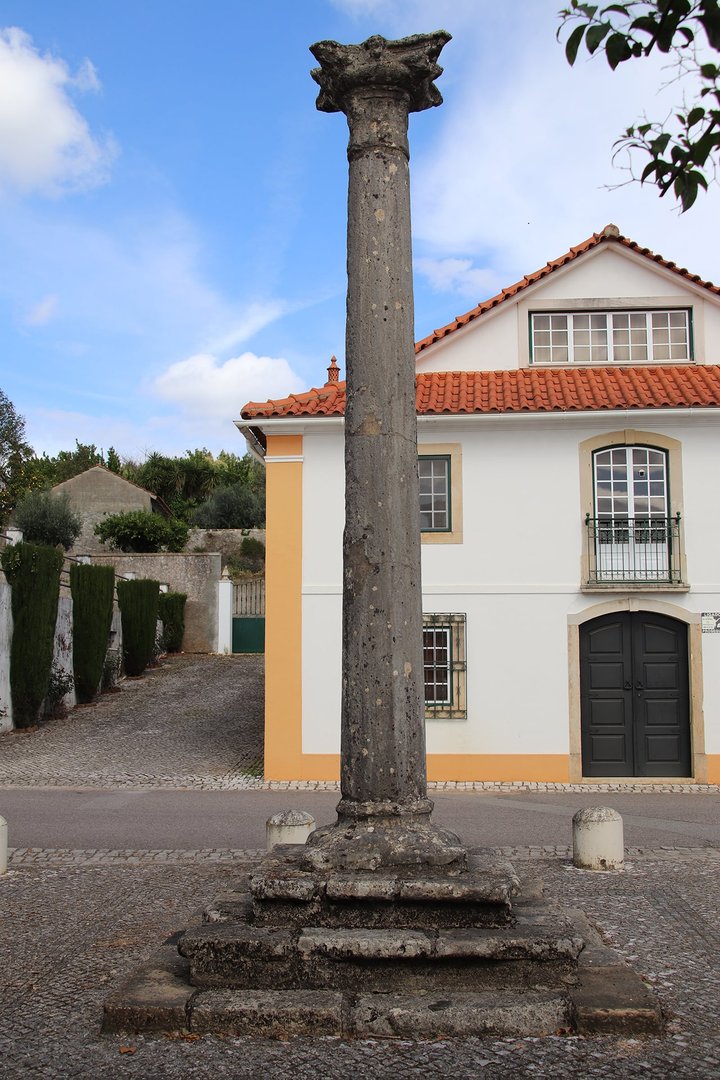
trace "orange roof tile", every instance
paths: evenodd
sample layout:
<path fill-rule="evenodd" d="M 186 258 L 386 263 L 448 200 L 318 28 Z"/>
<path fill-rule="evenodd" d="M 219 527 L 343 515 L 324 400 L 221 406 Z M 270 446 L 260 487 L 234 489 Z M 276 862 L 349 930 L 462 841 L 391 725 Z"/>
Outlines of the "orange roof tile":
<path fill-rule="evenodd" d="M 647 365 L 626 367 L 530 368 L 496 371 L 425 372 L 416 376 L 418 415 L 494 413 L 592 411 L 618 409 L 720 407 L 720 365 Z M 342 381 L 277 400 L 247 404 L 242 411 L 242 419 L 253 420 L 283 417 L 338 417 L 344 415 L 346 383 Z"/>
<path fill-rule="evenodd" d="M 618 243 L 662 266 L 676 273 L 694 284 L 704 288 L 720 297 L 720 287 L 695 275 L 645 248 L 621 234 L 616 225 L 607 225 L 601 232 L 596 233 L 561 256 L 512 285 L 502 290 L 499 294 L 481 303 L 474 308 L 417 342 L 414 349 L 418 353 L 506 301 L 568 263 L 603 243 Z"/>

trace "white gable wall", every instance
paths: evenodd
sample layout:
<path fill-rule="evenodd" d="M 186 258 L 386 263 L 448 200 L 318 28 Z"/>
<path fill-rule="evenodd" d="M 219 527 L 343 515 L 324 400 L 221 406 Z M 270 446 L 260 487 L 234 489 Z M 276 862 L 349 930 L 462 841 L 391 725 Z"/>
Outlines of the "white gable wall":
<path fill-rule="evenodd" d="M 529 366 L 529 316 L 533 311 L 587 308 L 605 309 L 661 307 L 686 307 L 691 309 L 695 360 L 704 363 L 720 363 L 720 300 L 701 287 L 693 286 L 679 275 L 619 245 L 604 245 L 544 277 L 540 282 L 521 291 L 516 298 L 510 299 L 418 354 L 417 372 L 463 370 L 505 370 Z"/>

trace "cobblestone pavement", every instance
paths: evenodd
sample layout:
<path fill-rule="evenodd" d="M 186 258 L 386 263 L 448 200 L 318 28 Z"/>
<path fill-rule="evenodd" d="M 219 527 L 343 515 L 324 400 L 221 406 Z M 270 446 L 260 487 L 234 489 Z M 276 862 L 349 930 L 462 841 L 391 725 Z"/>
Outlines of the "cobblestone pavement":
<path fill-rule="evenodd" d="M 585 909 L 604 935 L 656 989 L 668 1018 L 667 1035 L 661 1039 L 580 1038 L 443 1040 L 415 1043 L 405 1040 L 290 1039 L 286 1042 L 212 1037 L 103 1037 L 99 1033 L 103 997 L 168 935 L 189 923 L 200 908 L 247 870 L 258 853 L 223 852 L 143 852 L 13 853 L 9 872 L 0 879 L 0 962 L 3 974 L 0 990 L 0 1075 L 8 1080 L 84 1078 L 271 1078 L 350 1080 L 416 1077 L 493 1078 L 539 1077 L 622 1078 L 720 1078 L 720 1019 L 716 962 L 720 941 L 717 913 L 720 890 L 720 849 L 645 852 L 629 861 L 624 872 L 605 874 L 577 871 L 564 855 L 525 849 L 511 851 L 517 867 L 544 876 L 548 892 Z"/>
<path fill-rule="evenodd" d="M 182 655 L 165 659 L 138 679 L 125 679 L 117 692 L 100 696 L 98 703 L 73 709 L 65 718 L 51 721 L 27 732 L 17 731 L 0 736 L 0 785 L 36 786 L 228 789 L 255 786 L 262 772 L 263 710 L 263 656 Z"/>

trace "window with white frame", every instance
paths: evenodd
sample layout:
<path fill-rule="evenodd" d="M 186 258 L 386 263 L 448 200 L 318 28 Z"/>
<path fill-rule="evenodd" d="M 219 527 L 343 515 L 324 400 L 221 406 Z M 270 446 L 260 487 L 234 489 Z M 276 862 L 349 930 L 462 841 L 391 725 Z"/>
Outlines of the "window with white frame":
<path fill-rule="evenodd" d="M 426 719 L 466 719 L 466 673 L 465 614 L 423 614 L 423 654 Z"/>
<path fill-rule="evenodd" d="M 610 447 L 596 451 L 593 456 L 595 518 L 588 518 L 593 557 L 591 561 L 593 580 L 597 583 L 644 581 L 672 582 L 679 579 L 679 519 L 670 518 L 669 503 L 667 454 L 663 449 L 640 445 Z"/>
<path fill-rule="evenodd" d="M 420 499 L 420 531 L 431 532 L 448 532 L 452 530 L 450 488 L 450 455 L 439 456 L 418 456 L 418 468 Z"/>
<path fill-rule="evenodd" d="M 649 310 L 639 311 L 531 313 L 531 348 L 532 362 L 539 364 L 566 364 L 675 362 L 691 360 L 690 314 L 688 310 Z"/>

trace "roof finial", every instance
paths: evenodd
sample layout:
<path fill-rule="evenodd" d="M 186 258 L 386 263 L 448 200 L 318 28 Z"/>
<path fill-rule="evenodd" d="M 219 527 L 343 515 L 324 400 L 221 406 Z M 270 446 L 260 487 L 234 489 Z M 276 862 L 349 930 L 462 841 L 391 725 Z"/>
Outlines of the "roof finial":
<path fill-rule="evenodd" d="M 331 362 L 327 369 L 328 376 L 326 384 L 327 385 L 339 382 L 339 367 L 335 356 L 331 356 Z"/>
<path fill-rule="evenodd" d="M 602 235 L 606 237 L 610 237 L 617 238 L 620 236 L 620 231 L 617 225 L 610 223 L 604 227 L 602 231 Z"/>

